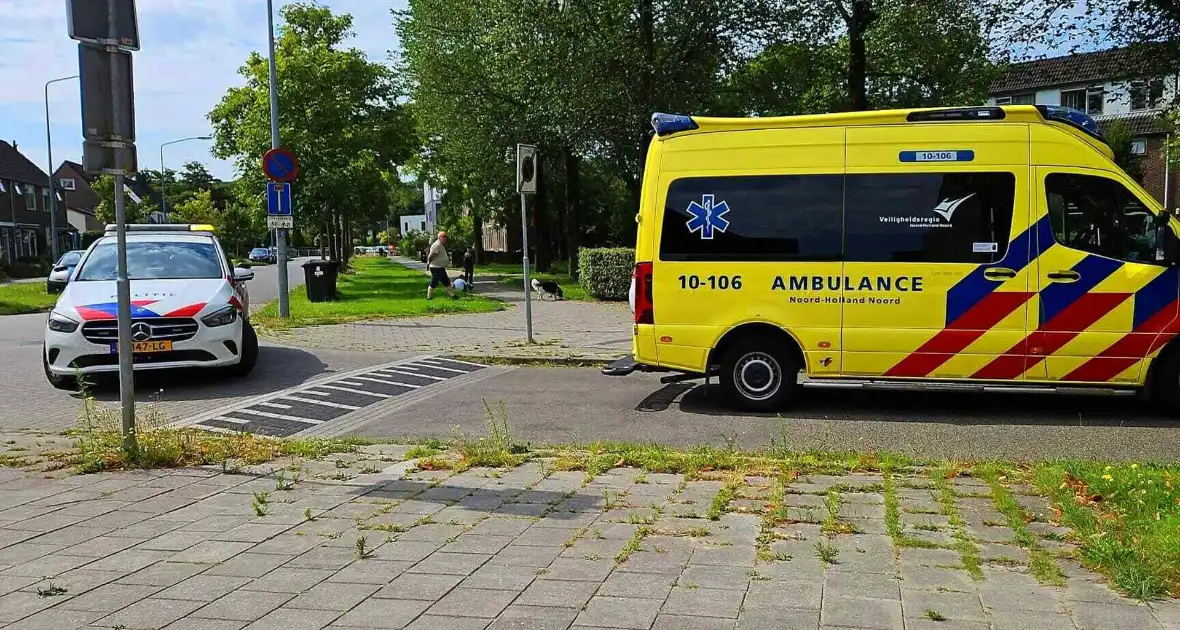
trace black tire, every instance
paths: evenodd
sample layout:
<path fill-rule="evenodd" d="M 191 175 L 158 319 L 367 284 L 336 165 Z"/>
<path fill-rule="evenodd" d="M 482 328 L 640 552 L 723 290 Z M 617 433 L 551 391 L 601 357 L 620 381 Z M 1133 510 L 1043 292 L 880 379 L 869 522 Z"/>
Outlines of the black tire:
<path fill-rule="evenodd" d="M 1166 350 L 1156 360 L 1151 377 L 1151 389 L 1150 394 L 1153 402 L 1170 415 L 1180 417 L 1180 347 L 1171 347 Z"/>
<path fill-rule="evenodd" d="M 243 326 L 240 362 L 229 369 L 230 374 L 236 377 L 245 377 L 253 370 L 257 362 L 259 345 L 257 336 L 251 324 L 247 320 Z"/>
<path fill-rule="evenodd" d="M 776 339 L 770 336 L 747 336 L 736 341 L 722 354 L 720 384 L 725 395 L 732 404 L 740 409 L 759 412 L 774 411 L 786 407 L 796 399 L 799 391 L 798 374 L 801 366 L 795 356 Z"/>
<path fill-rule="evenodd" d="M 44 345 L 42 351 L 43 368 L 46 378 L 53 387 L 60 390 L 73 390 L 76 388 L 77 380 L 73 378 L 58 376 L 51 372 Z"/>

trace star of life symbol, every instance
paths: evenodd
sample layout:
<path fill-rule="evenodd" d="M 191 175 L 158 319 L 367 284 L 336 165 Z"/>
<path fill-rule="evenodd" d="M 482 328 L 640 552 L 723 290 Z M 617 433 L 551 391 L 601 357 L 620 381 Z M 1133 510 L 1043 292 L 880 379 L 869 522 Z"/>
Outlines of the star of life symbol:
<path fill-rule="evenodd" d="M 730 223 L 724 216 L 731 210 L 725 201 L 715 202 L 715 195 L 709 194 L 703 194 L 701 203 L 691 202 L 686 211 L 693 216 L 686 224 L 690 233 L 699 231 L 702 240 L 712 240 L 715 231 L 725 233 Z"/>

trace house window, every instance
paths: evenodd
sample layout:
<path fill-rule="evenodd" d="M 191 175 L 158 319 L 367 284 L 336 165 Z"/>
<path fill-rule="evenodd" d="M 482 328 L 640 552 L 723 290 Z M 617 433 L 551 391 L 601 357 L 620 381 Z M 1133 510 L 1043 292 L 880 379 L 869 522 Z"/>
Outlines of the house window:
<path fill-rule="evenodd" d="M 1132 81 L 1130 87 L 1130 103 L 1132 111 L 1148 110 L 1157 108 L 1163 97 L 1163 84 L 1162 80 L 1156 79 L 1151 80 L 1144 80 Z"/>
<path fill-rule="evenodd" d="M 1131 142 L 1131 146 L 1130 150 L 1133 155 L 1147 155 L 1147 145 L 1146 140 L 1134 140 Z"/>
<path fill-rule="evenodd" d="M 48 212 L 50 207 L 50 199 L 49 194 L 50 194 L 48 189 L 42 189 L 42 197 L 43 201 L 42 208 L 43 211 Z"/>
<path fill-rule="evenodd" d="M 28 184 L 25 188 L 25 194 L 26 210 L 34 211 L 37 209 L 36 204 L 36 188 Z"/>
<path fill-rule="evenodd" d="M 1035 93 L 1027 93 L 1023 94 L 1016 94 L 1011 97 L 1011 104 L 1016 105 L 1031 105 L 1035 104 Z"/>
<path fill-rule="evenodd" d="M 1011 105 L 1012 101 L 1011 97 L 996 97 L 994 100 L 996 106 Z"/>
<path fill-rule="evenodd" d="M 76 191 L 76 182 L 75 178 L 61 178 L 60 181 L 60 186 L 63 190 L 70 191 Z"/>
<path fill-rule="evenodd" d="M 1082 111 L 1086 111 L 1086 90 L 1081 89 L 1075 90 L 1065 90 L 1061 91 L 1060 102 L 1062 106 Z"/>
<path fill-rule="evenodd" d="M 1087 90 L 1086 113 L 1093 115 L 1099 115 L 1103 113 L 1105 98 L 1105 93 L 1102 87 L 1092 87 Z"/>

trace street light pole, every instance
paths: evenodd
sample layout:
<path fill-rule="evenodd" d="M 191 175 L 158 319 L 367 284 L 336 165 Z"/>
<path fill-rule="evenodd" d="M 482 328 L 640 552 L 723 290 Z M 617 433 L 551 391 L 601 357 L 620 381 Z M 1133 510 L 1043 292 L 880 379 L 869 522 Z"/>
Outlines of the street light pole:
<path fill-rule="evenodd" d="M 166 193 L 166 187 L 167 181 L 165 177 L 164 154 L 163 148 L 170 145 L 193 140 L 211 140 L 212 136 L 207 135 L 201 136 L 189 137 L 171 141 L 161 144 L 159 149 L 160 157 L 161 198 L 161 211 L 163 215 L 163 222 L 168 223 L 168 215 Z"/>
<path fill-rule="evenodd" d="M 267 12 L 269 35 L 269 90 L 271 126 L 271 138 L 272 150 L 280 147 L 279 124 L 279 110 L 277 88 L 277 69 L 276 65 L 273 0 L 267 0 Z M 278 313 L 280 318 L 286 318 L 290 316 L 289 305 L 286 242 L 286 230 L 279 227 L 276 231 L 276 245 L 277 253 L 276 260 L 278 284 Z"/>
<path fill-rule="evenodd" d="M 47 81 L 44 88 L 45 96 L 46 127 L 48 162 L 49 196 L 49 204 L 51 232 L 50 245 L 52 257 L 56 263 L 59 257 L 59 246 L 57 230 L 57 214 L 56 191 L 54 172 L 54 164 L 52 156 L 52 144 L 49 101 L 49 86 L 54 83 L 78 78 L 78 75 L 68 76 Z"/>

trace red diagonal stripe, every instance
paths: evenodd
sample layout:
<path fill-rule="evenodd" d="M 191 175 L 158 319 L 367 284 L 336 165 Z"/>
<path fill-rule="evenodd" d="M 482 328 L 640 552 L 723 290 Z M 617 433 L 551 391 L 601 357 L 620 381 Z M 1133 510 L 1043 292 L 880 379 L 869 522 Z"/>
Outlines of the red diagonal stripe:
<path fill-rule="evenodd" d="M 1131 293 L 1089 293 L 1081 296 L 1068 307 L 1056 315 L 1041 328 L 1033 332 L 1006 352 L 973 374 L 971 378 L 986 379 L 1014 379 L 1041 362 L 1047 356 L 1053 354 L 1114 309 L 1131 297 Z M 1030 348 L 1036 349 L 1037 354 L 1030 355 Z"/>
<path fill-rule="evenodd" d="M 1019 307 L 1027 302 L 1033 294 L 1022 292 L 997 292 L 990 294 L 944 329 L 937 333 L 920 347 L 887 371 L 884 376 L 899 377 L 922 377 L 929 374 L 980 337 Z"/>
<path fill-rule="evenodd" d="M 1069 381 L 1102 382 L 1108 381 L 1160 347 L 1177 334 L 1177 324 L 1175 320 L 1177 301 L 1173 301 L 1126 335 L 1121 338 L 1097 356 L 1087 361 L 1066 375 L 1063 380 Z"/>

